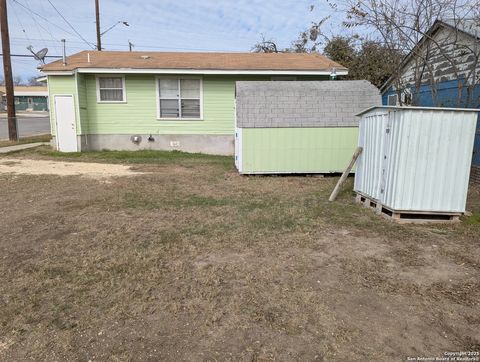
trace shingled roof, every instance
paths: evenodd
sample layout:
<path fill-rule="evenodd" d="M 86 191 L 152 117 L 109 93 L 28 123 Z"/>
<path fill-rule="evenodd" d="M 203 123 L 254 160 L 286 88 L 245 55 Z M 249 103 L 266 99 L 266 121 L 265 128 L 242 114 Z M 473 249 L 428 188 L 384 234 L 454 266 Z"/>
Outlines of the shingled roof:
<path fill-rule="evenodd" d="M 71 71 L 79 69 L 132 69 L 139 70 L 156 69 L 179 70 L 215 70 L 232 71 L 236 70 L 255 71 L 321 71 L 330 72 L 334 67 L 337 71 L 346 72 L 346 68 L 324 56 L 316 53 L 226 53 L 176 52 L 135 52 L 113 51 L 83 51 L 67 57 L 66 66 L 60 60 L 44 65 L 41 69 L 46 72 Z"/>
<path fill-rule="evenodd" d="M 378 89 L 367 80 L 355 80 L 351 81 L 236 81 L 236 104 L 237 126 L 241 128 L 264 128 L 309 127 L 313 128 L 322 127 L 358 127 L 358 121 L 356 114 L 366 108 L 381 105 L 381 97 Z"/>

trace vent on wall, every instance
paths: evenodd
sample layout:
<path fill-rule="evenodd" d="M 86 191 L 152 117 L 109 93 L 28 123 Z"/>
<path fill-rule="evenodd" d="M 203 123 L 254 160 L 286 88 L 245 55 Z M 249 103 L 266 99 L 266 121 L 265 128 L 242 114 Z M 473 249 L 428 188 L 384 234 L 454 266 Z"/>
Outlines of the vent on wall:
<path fill-rule="evenodd" d="M 397 98 L 398 98 L 397 94 L 392 94 L 394 95 L 388 95 L 388 105 L 391 106 L 396 106 L 397 104 Z"/>
<path fill-rule="evenodd" d="M 130 139 L 131 139 L 132 143 L 136 144 L 140 144 L 142 140 L 142 137 L 139 135 L 132 135 Z"/>

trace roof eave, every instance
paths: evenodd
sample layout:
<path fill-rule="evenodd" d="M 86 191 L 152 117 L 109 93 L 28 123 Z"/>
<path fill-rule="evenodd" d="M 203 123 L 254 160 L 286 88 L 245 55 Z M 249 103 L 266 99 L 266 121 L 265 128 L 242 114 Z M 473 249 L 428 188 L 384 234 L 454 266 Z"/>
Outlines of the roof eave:
<path fill-rule="evenodd" d="M 379 106 L 374 106 L 367 108 L 354 115 L 356 116 L 360 116 L 376 109 L 389 109 L 396 110 L 394 109 L 409 110 L 425 110 L 446 111 L 452 111 L 475 112 L 480 112 L 480 109 L 470 108 L 459 108 L 439 107 L 435 107 L 413 106 L 397 106 L 381 105 Z"/>
<path fill-rule="evenodd" d="M 316 70 L 258 70 L 236 69 L 202 69 L 168 68 L 146 68 L 142 69 L 130 68 L 95 68 L 91 67 L 85 68 L 80 67 L 73 70 L 42 70 L 47 75 L 71 75 L 76 72 L 81 73 L 93 73 L 112 74 L 116 73 L 121 74 L 195 74 L 218 75 L 272 75 L 330 75 L 332 71 L 328 69 Z M 335 74 L 340 75 L 348 75 L 348 69 L 337 69 Z"/>

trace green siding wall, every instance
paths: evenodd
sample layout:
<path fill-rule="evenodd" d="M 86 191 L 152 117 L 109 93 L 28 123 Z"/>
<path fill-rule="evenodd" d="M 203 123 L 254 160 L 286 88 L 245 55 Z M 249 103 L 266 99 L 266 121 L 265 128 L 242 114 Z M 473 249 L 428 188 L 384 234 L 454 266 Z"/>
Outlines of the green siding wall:
<path fill-rule="evenodd" d="M 76 96 L 75 76 L 48 76 L 48 87 L 50 107 L 50 115 L 51 131 L 52 135 L 55 135 L 55 127 L 56 121 L 55 122 L 54 95 L 73 95 L 75 105 L 79 104 L 78 103 Z M 77 127 L 77 135 L 80 132 L 79 127 Z"/>
<path fill-rule="evenodd" d="M 73 94 L 75 98 L 77 121 L 77 134 L 189 134 L 234 135 L 234 114 L 235 80 L 270 80 L 270 76 L 221 76 L 207 75 L 203 76 L 203 120 L 194 121 L 172 120 L 157 120 L 156 75 L 148 74 L 125 74 L 126 103 L 97 103 L 96 94 L 96 79 L 94 74 L 78 74 L 76 80 L 74 76 L 48 76 L 51 111 L 52 129 L 53 135 L 55 122 L 53 106 L 53 95 L 58 94 Z M 327 79 L 318 75 L 317 77 L 301 77 L 307 79 L 316 80 Z"/>
<path fill-rule="evenodd" d="M 358 128 L 242 128 L 243 151 L 242 155 L 243 173 L 315 173 L 342 172 L 347 165 L 357 146 L 358 138 Z"/>
<path fill-rule="evenodd" d="M 96 80 L 94 75 L 86 75 L 86 83 L 87 103 L 89 124 L 87 133 L 94 134 L 130 134 L 134 133 L 173 134 L 234 134 L 234 102 L 235 82 L 236 78 L 207 76 L 203 76 L 203 120 L 186 121 L 182 120 L 157 120 L 156 77 L 152 75 L 125 75 L 126 103 L 97 103 L 96 96 Z"/>
<path fill-rule="evenodd" d="M 77 121 L 77 134 L 84 134 L 88 132 L 89 126 L 88 120 L 89 120 L 88 112 L 87 93 L 87 87 L 86 76 L 83 74 L 77 74 L 77 94 L 78 98 Z"/>

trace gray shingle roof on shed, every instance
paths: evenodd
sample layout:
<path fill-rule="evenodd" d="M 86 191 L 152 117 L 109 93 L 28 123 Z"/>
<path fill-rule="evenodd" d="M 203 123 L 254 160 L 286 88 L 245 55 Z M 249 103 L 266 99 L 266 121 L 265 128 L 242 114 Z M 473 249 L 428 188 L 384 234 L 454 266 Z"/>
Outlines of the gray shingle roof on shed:
<path fill-rule="evenodd" d="M 378 89 L 366 80 L 358 81 L 236 81 L 236 106 L 237 126 L 241 128 L 325 127 L 358 127 L 358 121 L 355 115 L 366 108 L 374 106 L 381 105 L 381 97 Z"/>

